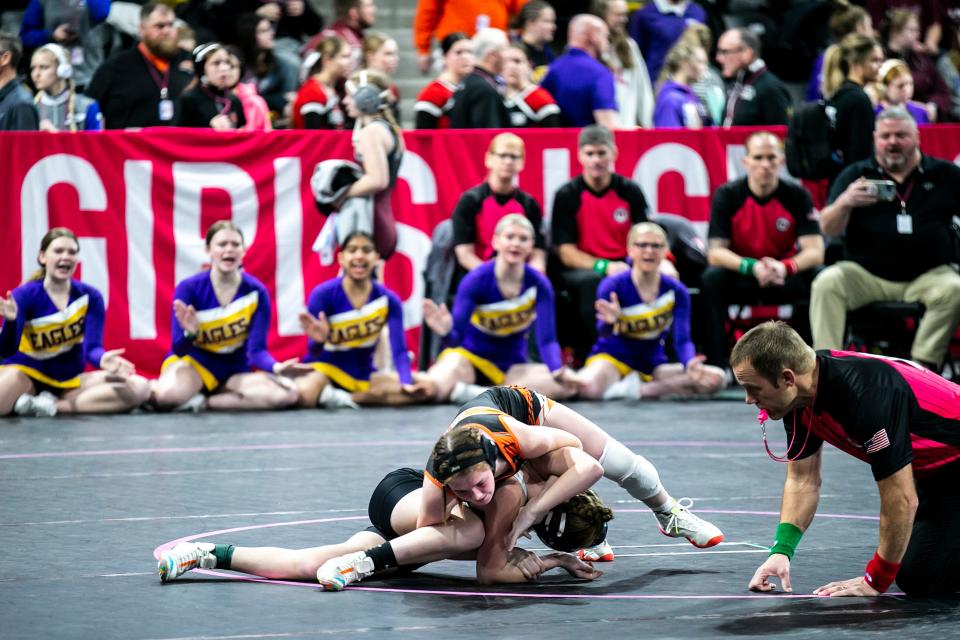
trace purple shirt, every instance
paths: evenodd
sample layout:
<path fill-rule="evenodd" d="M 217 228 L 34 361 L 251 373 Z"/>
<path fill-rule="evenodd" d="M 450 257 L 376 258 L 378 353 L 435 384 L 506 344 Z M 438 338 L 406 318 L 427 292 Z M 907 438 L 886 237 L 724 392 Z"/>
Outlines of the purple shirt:
<path fill-rule="evenodd" d="M 666 80 L 657 96 L 653 116 L 653 124 L 655 128 L 666 128 L 670 127 L 689 128 L 697 122 L 692 122 L 691 114 L 695 113 L 699 116 L 700 124 L 708 127 L 711 123 L 704 107 L 690 87 L 678 83 L 672 80 Z"/>
<path fill-rule="evenodd" d="M 593 112 L 597 110 L 617 110 L 613 75 L 609 69 L 582 49 L 570 47 L 566 53 L 551 63 L 542 85 L 554 98 L 560 108 L 563 125 L 569 127 L 582 127 L 596 123 Z"/>
<path fill-rule="evenodd" d="M 929 115 L 925 107 L 920 103 L 910 100 L 903 105 L 914 119 L 917 125 L 930 124 Z M 874 107 L 874 113 L 878 114 L 885 108 L 882 104 Z"/>
<path fill-rule="evenodd" d="M 667 53 L 690 22 L 706 23 L 706 13 L 703 8 L 692 2 L 688 3 L 681 16 L 671 12 L 661 13 L 657 5 L 657 0 L 652 0 L 643 8 L 634 12 L 630 20 L 628 31 L 630 36 L 637 42 L 647 66 L 651 80 L 658 78 L 662 65 Z M 661 0 L 665 5 L 667 0 Z"/>

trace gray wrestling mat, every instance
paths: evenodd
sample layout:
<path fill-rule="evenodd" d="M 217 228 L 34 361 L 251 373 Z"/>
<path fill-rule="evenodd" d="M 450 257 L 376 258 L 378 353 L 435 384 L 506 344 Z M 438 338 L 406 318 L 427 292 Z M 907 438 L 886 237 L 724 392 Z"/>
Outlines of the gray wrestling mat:
<path fill-rule="evenodd" d="M 336 634 L 373 638 L 718 638 L 773 635 L 786 638 L 891 637 L 951 637 L 960 621 L 956 600 L 885 597 L 873 599 L 815 598 L 809 592 L 826 582 L 858 576 L 876 548 L 879 500 L 868 466 L 831 448 L 825 449 L 821 511 L 800 546 L 793 567 L 794 596 L 752 594 L 744 588 L 772 540 L 785 470 L 765 455 L 752 409 L 735 402 L 602 403 L 572 405 L 654 463 L 670 493 L 695 499 L 694 510 L 723 528 L 727 542 L 709 551 L 660 535 L 651 514 L 614 484 L 603 479 L 596 488 L 616 512 L 609 538 L 618 556 L 599 580 L 585 584 L 554 572 L 535 584 L 483 588 L 472 581 L 473 563 L 444 561 L 394 579 L 370 579 L 342 593 L 325 593 L 313 584 L 262 583 L 194 572 L 164 586 L 158 582 L 153 549 L 182 537 L 239 544 L 303 547 L 339 541 L 365 526 L 368 494 L 386 472 L 400 466 L 422 467 L 432 444 L 453 415 L 454 407 L 242 414 L 152 415 L 58 419 L 4 419 L 0 439 L 0 638 L 114 638 L 137 639 L 319 638 Z M 785 448 L 781 431 L 772 429 L 775 452 Z"/>

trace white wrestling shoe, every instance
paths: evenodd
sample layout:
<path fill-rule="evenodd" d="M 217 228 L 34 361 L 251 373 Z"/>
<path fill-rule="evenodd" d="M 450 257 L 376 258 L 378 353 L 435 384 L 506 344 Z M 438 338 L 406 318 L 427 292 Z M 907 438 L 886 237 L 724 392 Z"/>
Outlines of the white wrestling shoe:
<path fill-rule="evenodd" d="M 449 402 L 454 404 L 461 405 L 466 403 L 485 391 L 489 387 L 458 381 L 452 389 L 449 398 Z"/>
<path fill-rule="evenodd" d="M 180 413 L 198 413 L 206 408 L 206 398 L 202 393 L 197 393 L 181 405 L 178 406 L 172 411 Z"/>
<path fill-rule="evenodd" d="M 42 391 L 36 395 L 22 394 L 17 400 L 14 406 L 14 413 L 19 416 L 50 417 L 57 415 L 57 397 L 47 391 Z"/>
<path fill-rule="evenodd" d="M 606 540 L 595 546 L 578 550 L 576 554 L 580 560 L 587 562 L 614 562 L 615 556 L 612 548 Z"/>
<path fill-rule="evenodd" d="M 168 582 L 187 572 L 196 568 L 212 569 L 216 567 L 216 558 L 213 554 L 214 543 L 203 543 L 183 542 L 163 552 L 158 562 L 158 574 L 162 583 Z"/>
<path fill-rule="evenodd" d="M 670 512 L 654 512 L 661 532 L 666 536 L 678 538 L 683 537 L 698 548 L 707 548 L 719 544 L 724 538 L 722 532 L 714 525 L 700 518 L 689 511 L 693 504 L 691 498 L 682 498 L 676 501 Z"/>
<path fill-rule="evenodd" d="M 628 399 L 633 400 L 639 400 L 642 396 L 642 389 L 643 383 L 640 378 L 639 373 L 635 371 L 632 371 L 616 383 L 609 386 L 603 395 L 604 400 Z"/>
<path fill-rule="evenodd" d="M 329 408 L 344 408 L 359 409 L 358 405 L 353 400 L 350 393 L 342 389 L 337 388 L 332 384 L 328 383 L 321 392 L 318 398 L 317 405 Z"/>
<path fill-rule="evenodd" d="M 317 570 L 317 580 L 324 589 L 330 591 L 341 591 L 348 585 L 361 580 L 373 574 L 374 570 L 373 558 L 368 557 L 362 550 L 328 560 Z"/>

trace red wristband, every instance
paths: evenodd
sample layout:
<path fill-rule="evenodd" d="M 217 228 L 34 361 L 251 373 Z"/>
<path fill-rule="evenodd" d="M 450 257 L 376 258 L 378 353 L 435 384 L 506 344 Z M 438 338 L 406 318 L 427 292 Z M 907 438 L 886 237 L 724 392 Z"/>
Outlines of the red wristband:
<path fill-rule="evenodd" d="M 793 258 L 789 258 L 782 261 L 782 263 L 785 267 L 788 275 L 792 276 L 798 274 L 798 266 L 796 262 Z"/>
<path fill-rule="evenodd" d="M 676 264 L 676 258 L 675 256 L 669 248 L 666 248 L 664 254 L 664 258 L 672 263 Z"/>
<path fill-rule="evenodd" d="M 873 557 L 866 566 L 864 577 L 867 583 L 873 588 L 880 593 L 884 593 L 895 580 L 900 567 L 900 563 L 895 563 L 884 560 L 876 551 Z"/>

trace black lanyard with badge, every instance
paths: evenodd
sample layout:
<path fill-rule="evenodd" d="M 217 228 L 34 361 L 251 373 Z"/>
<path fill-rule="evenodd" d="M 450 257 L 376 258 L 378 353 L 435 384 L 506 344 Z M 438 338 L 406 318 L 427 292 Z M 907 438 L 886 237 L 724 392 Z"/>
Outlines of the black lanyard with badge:
<path fill-rule="evenodd" d="M 160 99 L 158 107 L 158 117 L 161 122 L 171 121 L 174 116 L 174 106 L 173 102 L 169 97 L 169 90 L 170 66 L 168 66 L 162 76 L 150 60 L 146 60 L 148 70 L 153 80 L 160 90 Z"/>
<path fill-rule="evenodd" d="M 916 183 L 916 178 L 911 176 L 909 184 L 902 195 L 898 189 L 895 189 L 895 193 L 900 202 L 901 209 L 896 218 L 897 230 L 899 234 L 909 235 L 913 233 L 913 225 L 912 216 L 907 213 L 907 202 Z"/>

